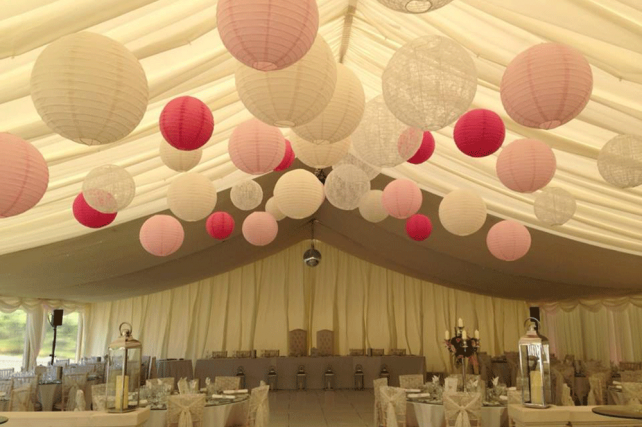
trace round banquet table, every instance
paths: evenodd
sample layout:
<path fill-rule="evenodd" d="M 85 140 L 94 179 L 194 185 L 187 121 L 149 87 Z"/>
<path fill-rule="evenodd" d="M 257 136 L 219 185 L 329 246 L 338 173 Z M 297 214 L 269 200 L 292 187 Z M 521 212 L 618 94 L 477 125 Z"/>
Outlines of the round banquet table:
<path fill-rule="evenodd" d="M 407 421 L 406 425 L 409 427 L 446 427 L 443 405 L 439 404 L 422 403 L 418 402 L 407 402 Z M 482 407 L 481 411 L 482 419 L 481 425 L 485 427 L 508 427 L 508 413 L 506 405 L 496 407 Z"/>
<path fill-rule="evenodd" d="M 249 399 L 240 402 L 209 406 L 206 406 L 204 410 L 204 418 L 201 427 L 223 427 L 245 425 L 247 420 L 247 416 L 249 409 Z M 151 410 L 149 418 L 142 427 L 167 427 L 167 410 Z"/>
<path fill-rule="evenodd" d="M 631 419 L 642 419 L 642 407 L 637 407 L 629 405 L 613 405 L 611 406 L 598 406 L 592 408 L 592 412 L 601 415 L 611 417 Z"/>
<path fill-rule="evenodd" d="M 8 418 L 3 416 L 0 416 L 0 424 L 4 424 L 4 423 L 8 422 Z"/>
<path fill-rule="evenodd" d="M 193 368 L 191 360 L 159 360 L 156 362 L 157 374 L 157 378 L 162 378 L 175 377 L 175 388 L 180 378 L 187 378 L 188 381 L 193 379 Z"/>

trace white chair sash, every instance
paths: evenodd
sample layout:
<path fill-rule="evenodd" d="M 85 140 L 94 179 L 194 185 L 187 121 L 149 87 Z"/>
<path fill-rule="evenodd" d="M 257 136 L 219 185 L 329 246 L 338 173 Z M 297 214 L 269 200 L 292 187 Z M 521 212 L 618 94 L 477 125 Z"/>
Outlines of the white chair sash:
<path fill-rule="evenodd" d="M 445 394 L 443 398 L 444 402 L 445 415 L 447 420 L 451 420 L 455 417 L 455 427 L 471 427 L 471 419 L 475 420 L 477 425 L 477 423 L 481 417 L 481 393 L 457 393 L 455 394 Z"/>
<path fill-rule="evenodd" d="M 385 409 L 386 417 L 386 426 L 389 427 L 398 427 L 397 418 L 396 416 L 394 404 L 390 401 L 389 401 L 386 406 L 386 411 Z"/>
<path fill-rule="evenodd" d="M 85 411 L 86 409 L 86 402 L 83 390 L 78 390 L 76 391 L 75 396 L 75 406 L 74 411 Z"/>
<path fill-rule="evenodd" d="M 178 427 L 193 427 L 193 424 L 192 415 L 190 411 L 189 406 L 178 405 L 181 407 L 180 415 L 179 413 L 179 418 Z"/>
<path fill-rule="evenodd" d="M 249 404 L 249 411 L 248 415 L 249 419 L 249 425 L 252 427 L 267 427 L 269 423 L 269 413 L 268 398 L 269 386 L 265 385 L 252 389 Z"/>
<path fill-rule="evenodd" d="M 200 394 L 199 395 L 186 394 L 182 395 L 178 395 L 170 396 L 168 400 L 167 425 L 169 426 L 186 427 L 192 427 L 196 423 L 202 423 L 205 404 L 205 396 Z"/>
<path fill-rule="evenodd" d="M 382 386 L 380 389 L 380 394 L 381 404 L 384 409 L 383 420 L 385 427 L 397 427 L 401 424 L 402 427 L 405 425 L 406 413 L 406 394 L 403 389 L 394 387 Z"/>

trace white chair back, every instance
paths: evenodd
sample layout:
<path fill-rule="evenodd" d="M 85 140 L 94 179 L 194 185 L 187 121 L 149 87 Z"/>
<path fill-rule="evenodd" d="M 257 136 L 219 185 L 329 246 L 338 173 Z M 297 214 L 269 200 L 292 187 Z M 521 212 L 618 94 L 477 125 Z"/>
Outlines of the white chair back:
<path fill-rule="evenodd" d="M 240 387 L 240 377 L 234 376 L 216 376 L 214 382 L 214 390 L 218 392 L 226 390 L 238 390 Z"/>
<path fill-rule="evenodd" d="M 621 382 L 642 382 L 642 370 L 637 370 L 635 371 L 624 371 L 620 372 L 621 380 Z"/>
<path fill-rule="evenodd" d="M 636 382 L 637 383 L 623 382 L 622 385 L 622 389 L 624 396 L 624 401 L 629 405 L 638 405 L 642 404 L 642 383 Z"/>
<path fill-rule="evenodd" d="M 95 411 L 106 411 L 106 384 L 97 384 L 91 386 L 92 396 L 92 409 Z"/>
<path fill-rule="evenodd" d="M 268 399 L 269 385 L 264 385 L 252 389 L 249 402 L 248 425 L 250 427 L 268 427 L 269 423 L 269 404 Z"/>
<path fill-rule="evenodd" d="M 203 422 L 203 417 L 205 405 L 205 395 L 201 394 L 194 395 L 188 394 L 183 395 L 175 395 L 169 396 L 167 403 L 167 427 L 201 427 Z"/>
<path fill-rule="evenodd" d="M 444 413 L 447 426 L 452 427 L 478 427 L 481 423 L 481 416 L 482 398 L 481 393 L 471 393 L 464 392 L 460 393 L 444 393 L 443 397 Z"/>
<path fill-rule="evenodd" d="M 83 390 L 84 393 L 87 382 L 87 373 L 81 373 L 77 374 L 69 374 L 63 375 L 62 382 L 62 411 L 73 411 L 76 406 L 75 398 L 77 390 Z"/>
<path fill-rule="evenodd" d="M 13 378 L 13 388 L 15 389 L 22 388 L 26 386 L 30 386 L 30 390 L 29 411 L 34 411 L 36 403 L 38 402 L 38 398 L 37 394 L 38 390 L 38 376 L 34 375 L 26 375 L 22 376 Z"/>
<path fill-rule="evenodd" d="M 9 410 L 13 412 L 24 412 L 29 411 L 31 391 L 31 385 L 27 385 L 20 388 L 16 388 L 12 389 L 11 394 L 9 406 Z"/>
<path fill-rule="evenodd" d="M 424 384 L 424 379 L 422 374 L 413 374 L 411 375 L 400 375 L 399 377 L 400 387 L 406 389 L 421 389 Z"/>
<path fill-rule="evenodd" d="M 0 369 L 0 378 L 9 378 L 14 373 L 15 369 L 13 368 L 7 368 L 5 369 Z"/>
<path fill-rule="evenodd" d="M 379 378 L 374 380 L 373 380 L 375 412 L 374 413 L 374 426 L 377 427 L 381 424 L 380 421 L 383 416 L 383 409 L 381 405 L 380 392 L 381 387 L 388 385 L 388 378 Z"/>
<path fill-rule="evenodd" d="M 405 427 L 406 421 L 406 394 L 403 388 L 399 388 L 386 386 L 382 386 L 380 389 L 380 394 L 381 404 L 383 411 L 381 422 L 384 427 Z"/>

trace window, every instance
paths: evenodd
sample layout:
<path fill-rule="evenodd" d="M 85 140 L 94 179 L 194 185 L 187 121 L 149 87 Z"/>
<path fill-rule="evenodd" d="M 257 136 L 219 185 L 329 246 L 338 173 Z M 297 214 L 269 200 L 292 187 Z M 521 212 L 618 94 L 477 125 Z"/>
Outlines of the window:
<path fill-rule="evenodd" d="M 22 310 L 17 310 L 11 313 L 4 313 L 0 312 L 0 369 L 13 368 L 17 371 L 21 371 L 25 341 L 27 313 Z"/>
<path fill-rule="evenodd" d="M 64 315 L 62 325 L 57 328 L 56 350 L 55 355 L 56 359 L 70 359 L 74 362 L 76 355 L 76 351 L 79 315 L 79 314 L 76 312 Z M 37 360 L 38 365 L 45 365 L 51 361 L 50 355 L 52 350 L 53 338 L 53 326 L 45 325 L 45 338 L 39 354 Z"/>

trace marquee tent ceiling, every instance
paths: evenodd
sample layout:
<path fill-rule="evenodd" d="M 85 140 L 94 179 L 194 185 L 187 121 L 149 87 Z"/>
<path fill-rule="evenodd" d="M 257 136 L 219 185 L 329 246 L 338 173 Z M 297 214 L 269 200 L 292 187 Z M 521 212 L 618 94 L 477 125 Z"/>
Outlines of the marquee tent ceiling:
<path fill-rule="evenodd" d="M 287 246 L 307 236 L 301 221 L 282 220 L 278 240 L 266 249 L 255 249 L 238 237 L 219 245 L 207 239 L 202 222 L 186 225 L 187 239 L 182 249 L 170 259 L 157 259 L 141 250 L 137 237 L 138 227 L 147 216 L 165 210 L 167 185 L 179 175 L 162 164 L 158 155 L 160 110 L 173 97 L 188 94 L 204 100 L 214 113 L 216 129 L 195 171 L 210 177 L 221 191 L 248 177 L 228 160 L 227 139 L 236 125 L 250 117 L 236 94 L 233 76 L 237 63 L 222 46 L 216 27 L 216 1 L 106 0 L 99 2 L 79 2 L 75 0 L 27 0 L 3 5 L 0 38 L 0 128 L 32 141 L 48 160 L 51 178 L 48 191 L 38 206 L 19 216 L 0 220 L 0 290 L 1 294 L 86 300 L 117 298 L 174 286 L 219 272 Z M 355 212 L 345 213 L 325 204 L 317 215 L 321 222 L 319 238 L 371 260 L 425 279 L 479 292 L 520 298 L 533 295 L 526 285 L 535 285 L 545 298 L 630 293 L 642 290 L 638 276 L 642 242 L 642 189 L 621 190 L 604 183 L 597 170 L 596 157 L 604 143 L 619 133 L 639 134 L 642 127 L 642 5 L 636 0 L 456 0 L 442 9 L 422 15 L 408 15 L 391 11 L 374 0 L 318 0 L 321 20 L 320 32 L 341 61 L 361 78 L 368 100 L 381 92 L 381 71 L 396 49 L 419 35 L 438 34 L 450 37 L 469 50 L 478 68 L 479 88 L 472 107 L 490 109 L 500 114 L 507 124 L 507 142 L 523 137 L 534 137 L 551 145 L 558 159 L 558 170 L 550 186 L 562 187 L 577 196 L 579 210 L 570 222 L 556 229 L 541 225 L 532 212 L 535 195 L 516 193 L 501 186 L 494 173 L 495 155 L 476 160 L 459 153 L 452 140 L 452 126 L 436 132 L 437 150 L 431 161 L 419 166 L 406 164 L 382 172 L 390 178 L 407 177 L 416 181 L 427 195 L 423 209 L 438 223 L 435 207 L 441 195 L 461 186 L 477 191 L 486 201 L 493 216 L 518 220 L 530 227 L 535 241 L 529 256 L 512 264 L 494 260 L 485 249 L 483 230 L 468 238 L 453 237 L 438 227 L 427 243 L 415 243 L 403 237 L 403 222 L 390 219 L 378 226 L 366 222 Z M 64 139 L 51 132 L 39 118 L 29 96 L 29 73 L 39 52 L 58 37 L 81 30 L 97 31 L 123 43 L 140 59 L 148 78 L 151 93 L 148 111 L 139 127 L 127 138 L 111 145 L 87 147 Z M 542 131 L 519 126 L 505 115 L 497 89 L 505 66 L 521 51 L 544 40 L 564 43 L 579 49 L 592 65 L 595 83 L 591 101 L 579 117 L 558 129 Z M 78 224 L 70 213 L 73 199 L 80 192 L 84 175 L 94 167 L 111 163 L 125 167 L 136 178 L 137 196 L 108 229 L 95 232 Z M 272 174 L 259 179 L 268 196 L 277 176 Z M 373 188 L 383 188 L 384 177 L 376 179 Z M 241 212 L 228 205 L 240 224 Z M 222 200 L 217 209 L 226 208 Z"/>

